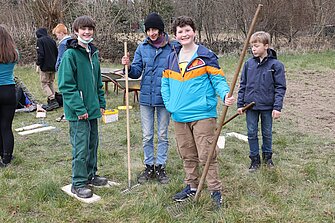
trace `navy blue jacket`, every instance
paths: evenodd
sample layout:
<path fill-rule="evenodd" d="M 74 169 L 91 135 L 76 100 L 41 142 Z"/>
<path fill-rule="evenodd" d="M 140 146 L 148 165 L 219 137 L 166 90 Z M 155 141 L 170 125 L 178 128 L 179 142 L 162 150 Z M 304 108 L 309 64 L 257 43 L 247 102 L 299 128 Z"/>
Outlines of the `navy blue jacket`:
<path fill-rule="evenodd" d="M 161 93 L 161 83 L 162 73 L 163 73 L 168 55 L 172 52 L 174 45 L 180 44 L 176 41 L 169 41 L 169 37 L 166 33 L 165 36 L 167 42 L 163 47 L 157 48 L 150 43 L 149 37 L 146 38 L 136 49 L 133 61 L 130 67 L 129 73 L 129 77 L 136 79 L 142 76 L 141 80 L 140 99 L 140 104 L 147 106 L 164 106 L 164 105 Z"/>
<path fill-rule="evenodd" d="M 237 107 L 240 108 L 251 102 L 255 102 L 257 104 L 251 109 L 256 110 L 274 110 L 281 111 L 286 90 L 286 85 L 285 70 L 284 66 L 281 62 L 277 60 L 276 52 L 270 48 L 268 51 L 268 55 L 261 63 L 259 58 L 255 57 L 251 58 L 245 62 L 243 70 L 241 75 L 240 86 L 238 94 Z"/>

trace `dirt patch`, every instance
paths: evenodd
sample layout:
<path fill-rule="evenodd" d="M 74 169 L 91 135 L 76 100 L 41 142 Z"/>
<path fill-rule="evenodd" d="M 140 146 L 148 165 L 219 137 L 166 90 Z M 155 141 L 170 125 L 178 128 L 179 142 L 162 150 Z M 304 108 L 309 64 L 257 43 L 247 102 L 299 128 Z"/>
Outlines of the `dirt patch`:
<path fill-rule="evenodd" d="M 309 71 L 310 72 L 300 72 L 297 74 L 287 73 L 287 90 L 284 105 L 284 113 L 285 117 L 292 121 L 300 131 L 313 133 L 317 135 L 335 136 L 335 92 L 334 88 L 335 78 L 335 71 L 322 73 Z"/>

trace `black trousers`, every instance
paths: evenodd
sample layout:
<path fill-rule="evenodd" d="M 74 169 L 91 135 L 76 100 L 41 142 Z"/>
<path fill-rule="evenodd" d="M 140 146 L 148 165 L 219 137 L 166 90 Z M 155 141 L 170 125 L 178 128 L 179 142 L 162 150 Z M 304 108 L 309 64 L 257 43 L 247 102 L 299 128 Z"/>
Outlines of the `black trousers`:
<path fill-rule="evenodd" d="M 11 85 L 1 85 L 0 88 L 0 154 L 4 163 L 9 163 L 12 157 L 14 146 L 14 138 L 12 130 L 12 122 L 14 117 L 16 105 L 16 104 L 15 84 Z"/>

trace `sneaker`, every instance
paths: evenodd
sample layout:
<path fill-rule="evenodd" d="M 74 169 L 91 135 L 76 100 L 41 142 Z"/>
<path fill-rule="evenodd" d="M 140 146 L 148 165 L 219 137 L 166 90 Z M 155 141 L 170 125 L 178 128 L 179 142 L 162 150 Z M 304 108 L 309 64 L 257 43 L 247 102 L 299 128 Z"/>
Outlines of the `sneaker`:
<path fill-rule="evenodd" d="M 167 184 L 169 181 L 169 179 L 167 175 L 166 174 L 165 169 L 163 165 L 159 165 L 155 167 L 155 171 L 157 180 L 161 183 L 163 184 Z"/>
<path fill-rule="evenodd" d="M 260 156 L 258 155 L 254 156 L 249 156 L 250 160 L 251 158 L 251 163 L 249 169 L 250 172 L 254 172 L 255 171 L 259 168 L 261 163 L 260 160 Z"/>
<path fill-rule="evenodd" d="M 196 190 L 191 190 L 191 189 L 190 185 L 188 185 L 180 192 L 179 192 L 173 196 L 173 200 L 176 201 L 180 202 L 183 201 L 188 198 L 191 197 L 195 196 L 196 192 Z"/>
<path fill-rule="evenodd" d="M 146 163 L 146 167 L 144 171 L 139 175 L 137 181 L 138 179 L 138 183 L 143 183 L 151 179 L 154 179 L 155 178 L 155 174 L 154 165 L 147 165 Z"/>
<path fill-rule="evenodd" d="M 220 191 L 214 191 L 211 193 L 211 197 L 217 208 L 221 208 L 222 204 L 222 195 Z"/>
<path fill-rule="evenodd" d="M 93 194 L 92 190 L 86 187 L 80 187 L 80 188 L 72 186 L 71 188 L 71 192 L 76 195 L 80 198 L 89 198 L 93 196 Z"/>
<path fill-rule="evenodd" d="M 88 181 L 89 186 L 90 185 L 97 186 L 104 186 L 108 184 L 108 182 L 107 178 L 96 175 L 92 178 L 92 179 Z"/>

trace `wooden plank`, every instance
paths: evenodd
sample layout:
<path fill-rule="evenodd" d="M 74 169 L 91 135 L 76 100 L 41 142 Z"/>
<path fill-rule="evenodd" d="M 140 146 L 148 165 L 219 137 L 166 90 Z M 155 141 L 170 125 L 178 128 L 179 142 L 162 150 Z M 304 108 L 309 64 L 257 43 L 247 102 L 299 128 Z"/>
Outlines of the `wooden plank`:
<path fill-rule="evenodd" d="M 77 196 L 78 195 L 72 193 L 71 190 L 72 184 L 68 184 L 70 185 L 67 185 L 61 188 L 63 191 L 72 197 L 76 198 L 77 199 L 82 202 L 87 203 L 93 203 L 98 201 L 101 200 L 101 197 L 95 194 L 90 198 L 81 198 Z"/>
<path fill-rule="evenodd" d="M 57 128 L 52 126 L 47 126 L 45 127 L 39 128 L 25 131 L 21 132 L 18 132 L 19 135 L 26 135 L 39 132 L 47 131 L 52 130 Z"/>
<path fill-rule="evenodd" d="M 15 129 L 15 131 L 20 132 L 20 131 L 24 131 L 33 129 L 46 126 L 45 124 L 33 124 L 31 125 L 26 126 L 19 128 Z"/>

